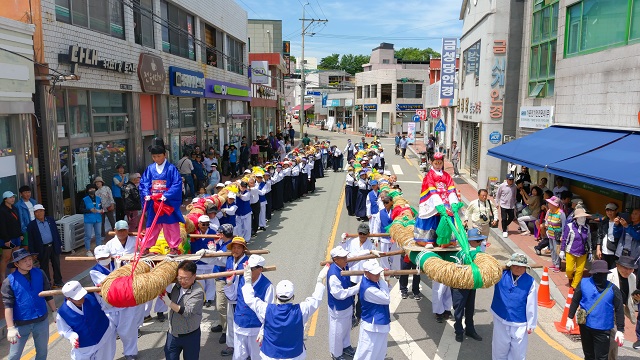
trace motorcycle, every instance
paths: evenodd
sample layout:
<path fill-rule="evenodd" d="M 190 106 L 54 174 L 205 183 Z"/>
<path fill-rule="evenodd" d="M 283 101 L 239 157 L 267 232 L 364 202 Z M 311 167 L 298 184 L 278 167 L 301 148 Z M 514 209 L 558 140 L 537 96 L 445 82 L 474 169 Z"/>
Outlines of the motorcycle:
<path fill-rule="evenodd" d="M 425 173 L 429 171 L 429 162 L 427 156 L 427 152 L 421 152 L 420 155 L 420 160 L 419 167 L 421 171 Z"/>

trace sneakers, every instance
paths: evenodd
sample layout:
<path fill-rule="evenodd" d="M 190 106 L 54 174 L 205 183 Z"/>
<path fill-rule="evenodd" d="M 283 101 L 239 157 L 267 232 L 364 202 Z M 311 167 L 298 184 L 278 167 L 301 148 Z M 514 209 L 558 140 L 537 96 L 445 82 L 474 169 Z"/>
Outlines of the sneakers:
<path fill-rule="evenodd" d="M 640 340 L 639 340 L 635 342 L 634 342 L 632 346 L 634 350 L 635 349 L 640 349 Z"/>
<path fill-rule="evenodd" d="M 561 271 L 561 269 L 559 267 L 553 266 L 552 265 L 551 270 L 555 273 L 557 273 Z"/>
<path fill-rule="evenodd" d="M 417 301 L 420 301 L 421 299 L 421 294 L 419 293 L 414 295 L 414 299 Z"/>
<path fill-rule="evenodd" d="M 503 238 L 507 238 L 508 236 L 508 232 L 504 231 L 506 232 L 503 232 L 502 236 Z"/>
<path fill-rule="evenodd" d="M 163 312 L 158 312 L 157 314 L 157 318 L 159 322 L 164 322 L 166 318 Z"/>
<path fill-rule="evenodd" d="M 89 257 L 94 257 L 94 255 L 90 250 L 86 252 L 86 256 Z"/>
<path fill-rule="evenodd" d="M 258 230 L 265 231 L 266 231 L 266 227 L 259 227 Z"/>
<path fill-rule="evenodd" d="M 520 235 L 523 236 L 527 236 L 531 235 L 531 232 L 527 230 L 527 231 L 522 232 Z"/>
<path fill-rule="evenodd" d="M 216 333 L 222 332 L 223 328 L 221 325 L 218 325 L 210 328 L 212 329 L 209 331 Z M 226 343 L 226 338 L 225 341 Z"/>
<path fill-rule="evenodd" d="M 402 291 L 404 292 L 401 292 L 401 295 L 402 299 L 407 299 L 408 297 L 408 293 L 406 291 Z"/>
<path fill-rule="evenodd" d="M 227 347 L 221 351 L 221 356 L 229 356 L 233 354 L 234 350 L 232 347 Z"/>
<path fill-rule="evenodd" d="M 343 354 L 349 356 L 349 357 L 353 357 L 355 355 L 356 351 L 356 349 L 351 346 L 349 346 L 343 349 Z"/>
<path fill-rule="evenodd" d="M 534 247 L 534 249 L 535 253 L 539 256 L 541 256 L 541 252 L 538 248 Z"/>

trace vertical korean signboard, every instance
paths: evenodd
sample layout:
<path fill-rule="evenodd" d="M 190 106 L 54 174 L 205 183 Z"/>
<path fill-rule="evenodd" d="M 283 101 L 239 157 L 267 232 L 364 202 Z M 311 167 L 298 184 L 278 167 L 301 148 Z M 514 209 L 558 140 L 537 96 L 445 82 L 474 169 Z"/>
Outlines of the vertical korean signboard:
<path fill-rule="evenodd" d="M 283 49 L 282 53 L 286 66 L 286 71 L 284 75 L 288 78 L 291 73 L 290 68 L 290 41 L 283 41 Z"/>
<path fill-rule="evenodd" d="M 446 103 L 452 102 L 454 98 L 455 86 L 456 56 L 457 38 L 443 38 L 442 42 L 441 63 L 441 72 L 440 95 L 441 104 L 444 99 Z"/>
<path fill-rule="evenodd" d="M 504 90 L 505 83 L 506 61 L 507 44 L 506 40 L 495 40 L 493 45 L 494 61 L 492 69 L 492 78 L 490 94 L 491 102 L 489 110 L 491 119 L 497 121 L 502 120 L 503 116 Z"/>

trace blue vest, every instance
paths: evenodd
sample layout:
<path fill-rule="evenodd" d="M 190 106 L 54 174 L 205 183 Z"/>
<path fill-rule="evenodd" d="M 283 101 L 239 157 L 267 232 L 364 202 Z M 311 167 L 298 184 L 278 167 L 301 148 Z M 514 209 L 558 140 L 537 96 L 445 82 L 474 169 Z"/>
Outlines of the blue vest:
<path fill-rule="evenodd" d="M 248 256 L 244 255 L 241 260 L 240 260 L 236 269 L 234 269 L 234 258 L 233 256 L 229 256 L 227 257 L 226 266 L 224 270 L 225 271 L 241 270 L 244 269 L 244 263 L 248 261 Z M 240 276 L 241 279 L 244 276 Z"/>
<path fill-rule="evenodd" d="M 100 306 L 95 294 L 89 292 L 85 297 L 82 307 L 84 315 L 79 314 L 68 307 L 65 301 L 59 308 L 58 313 L 79 337 L 80 348 L 91 346 L 98 344 L 108 329 L 109 325 L 109 320 Z"/>
<path fill-rule="evenodd" d="M 392 223 L 392 220 L 389 214 L 385 208 L 381 208 L 379 212 L 380 224 L 380 228 L 382 233 L 389 231 L 385 228 L 388 226 Z"/>
<path fill-rule="evenodd" d="M 38 268 L 34 268 L 30 270 L 31 282 L 17 270 L 8 276 L 11 288 L 14 293 L 15 301 L 13 311 L 13 318 L 17 321 L 25 321 L 37 319 L 47 314 L 47 306 L 44 298 L 38 296 L 39 292 L 43 291 L 43 272 Z"/>
<path fill-rule="evenodd" d="M 368 195 L 370 203 L 370 208 L 372 216 L 373 215 L 378 213 L 379 212 L 379 208 L 377 200 L 378 198 L 378 194 L 376 190 L 371 190 Z"/>
<path fill-rule="evenodd" d="M 510 270 L 504 270 L 501 279 L 494 289 L 494 294 L 491 306 L 492 311 L 504 320 L 515 323 L 527 323 L 526 311 L 527 301 L 526 301 L 534 279 L 529 274 L 525 273 L 518 279 L 516 286 L 513 286 L 512 276 Z"/>
<path fill-rule="evenodd" d="M 299 304 L 271 304 L 267 305 L 264 327 L 264 336 L 261 351 L 270 358 L 283 359 L 289 359 L 294 358 L 302 354 L 304 350 L 303 337 L 304 339 L 304 326 L 302 314 Z"/>
<path fill-rule="evenodd" d="M 264 182 L 259 183 L 258 189 L 261 190 L 265 187 L 266 183 L 266 182 L 262 181 Z M 265 195 L 259 195 L 259 202 L 265 202 L 266 200 L 266 199 Z"/>
<path fill-rule="evenodd" d="M 204 249 L 208 249 L 208 242 L 212 240 L 210 239 L 203 238 L 197 239 L 191 238 L 190 244 L 191 250 L 190 248 L 191 254 L 195 254 L 198 250 Z M 204 234 L 206 235 L 215 234 L 216 232 L 212 229 L 208 228 L 206 233 Z M 208 263 L 199 260 L 195 262 L 198 265 L 205 265 Z"/>
<path fill-rule="evenodd" d="M 95 196 L 95 204 L 88 195 L 83 198 L 86 210 L 95 209 L 101 209 L 101 200 L 99 196 Z M 102 214 L 97 212 L 95 213 L 91 212 L 84 215 L 84 223 L 100 223 L 102 220 Z"/>
<path fill-rule="evenodd" d="M 336 299 L 328 290 L 328 306 L 332 309 L 337 311 L 344 310 L 348 308 L 353 305 L 355 295 L 346 298 L 342 300 Z M 327 280 L 332 276 L 336 276 L 340 282 L 342 287 L 345 289 L 349 288 L 351 285 L 350 278 L 347 276 L 341 276 L 341 270 L 334 262 L 329 268 L 327 275 Z M 348 270 L 348 266 L 346 266 L 344 270 Z"/>
<path fill-rule="evenodd" d="M 227 250 L 227 245 L 233 240 L 228 240 L 230 241 L 224 242 L 221 245 L 217 244 L 216 247 L 216 251 L 222 251 L 226 252 Z M 218 272 L 222 272 L 226 271 L 226 267 L 224 266 L 215 265 L 213 271 L 214 273 Z M 219 281 L 226 281 L 226 279 L 220 277 Z"/>
<path fill-rule="evenodd" d="M 223 215 L 219 220 L 220 225 L 225 224 L 230 224 L 235 227 L 236 225 L 236 216 L 235 214 L 233 215 Z M 220 208 L 222 209 L 226 209 L 232 206 L 225 202 L 225 204 Z"/>
<path fill-rule="evenodd" d="M 245 201 L 241 199 L 240 198 L 240 194 L 236 199 L 236 204 L 238 208 L 235 215 L 240 216 L 246 215 L 250 213 L 251 213 L 250 200 Z"/>
<path fill-rule="evenodd" d="M 612 288 L 608 290 L 601 300 L 589 314 L 586 320 L 586 326 L 598 330 L 609 330 L 614 328 L 614 290 L 612 284 Z M 580 307 L 584 309 L 588 312 L 600 296 L 602 293 L 598 291 L 592 278 L 581 279 L 580 285 L 582 294 L 580 302 Z"/>
<path fill-rule="evenodd" d="M 390 314 L 389 305 L 382 305 L 369 302 L 365 298 L 365 291 L 372 286 L 379 289 L 379 285 L 375 283 L 364 276 L 363 275 L 360 287 L 359 298 L 362 305 L 362 320 L 372 324 L 381 325 L 386 325 L 390 323 Z"/>
<path fill-rule="evenodd" d="M 121 198 L 122 196 L 122 188 L 114 184 L 111 188 L 113 197 L 116 198 Z M 119 174 L 117 174 L 113 177 L 116 178 L 117 178 L 119 182 L 122 182 L 124 177 Z"/>
<path fill-rule="evenodd" d="M 246 328 L 257 328 L 262 326 L 262 324 L 253 310 L 249 308 L 245 301 L 241 290 L 245 282 L 244 277 L 240 277 L 237 290 L 237 302 L 234 314 L 234 321 L 239 327 Z M 271 284 L 271 283 L 265 276 L 261 276 L 257 282 L 253 285 L 255 297 L 260 298 L 261 300 L 266 302 L 266 293 Z"/>
<path fill-rule="evenodd" d="M 103 266 L 99 264 L 95 264 L 90 270 L 94 270 L 99 272 L 107 276 L 110 275 L 111 271 Z"/>

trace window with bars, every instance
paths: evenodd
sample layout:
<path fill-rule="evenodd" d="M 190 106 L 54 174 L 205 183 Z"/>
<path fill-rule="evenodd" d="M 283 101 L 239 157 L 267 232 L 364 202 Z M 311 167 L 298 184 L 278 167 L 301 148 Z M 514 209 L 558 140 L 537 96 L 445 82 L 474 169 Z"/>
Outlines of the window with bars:
<path fill-rule="evenodd" d="M 227 70 L 233 72 L 240 74 L 244 74 L 243 62 L 244 60 L 244 44 L 241 42 L 229 36 L 227 36 L 228 49 Z"/>
<path fill-rule="evenodd" d="M 195 61 L 194 20 L 194 16 L 179 8 L 162 0 L 160 4 L 161 9 L 162 27 L 162 50 L 168 53 L 190 59 Z"/>
<path fill-rule="evenodd" d="M 123 3 L 119 0 L 106 0 L 102 1 L 96 0 L 55 0 L 55 6 L 56 20 L 78 26 L 84 27 L 122 39 L 125 39 L 124 24 Z"/>
<path fill-rule="evenodd" d="M 557 54 L 557 36 L 558 24 L 559 0 L 535 0 L 534 4 L 531 40 L 531 47 L 529 73 L 529 97 L 548 97 L 554 95 L 555 72 L 555 66 Z"/>

